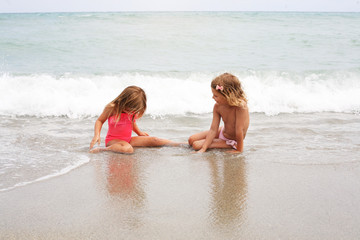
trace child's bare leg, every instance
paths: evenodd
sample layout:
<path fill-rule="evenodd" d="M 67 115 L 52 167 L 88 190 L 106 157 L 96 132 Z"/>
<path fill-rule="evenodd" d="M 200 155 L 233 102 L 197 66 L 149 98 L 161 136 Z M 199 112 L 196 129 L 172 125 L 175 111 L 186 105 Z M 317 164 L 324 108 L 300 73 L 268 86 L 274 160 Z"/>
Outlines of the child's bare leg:
<path fill-rule="evenodd" d="M 138 136 L 136 137 L 132 137 L 130 143 L 133 147 L 150 147 L 169 146 L 178 146 L 184 143 L 178 143 L 170 140 L 164 139 L 159 138 L 150 136 Z"/>
<path fill-rule="evenodd" d="M 190 146 L 192 146 L 195 150 L 199 150 L 202 146 L 204 142 L 209 131 L 202 131 L 204 132 L 197 133 L 189 137 L 188 141 Z M 219 136 L 220 130 L 221 132 L 221 126 L 218 130 L 217 134 L 216 134 L 215 138 L 216 140 Z M 193 145 L 196 144 L 196 146 Z M 211 146 L 208 147 L 211 148 Z M 199 146 L 200 144 L 200 148 Z"/>
<path fill-rule="evenodd" d="M 196 151 L 201 149 L 205 141 L 205 139 L 200 139 L 202 140 L 193 141 L 191 145 L 194 150 L 196 150 Z M 190 143 L 190 137 L 189 139 L 189 145 Z"/>
<path fill-rule="evenodd" d="M 109 141 L 108 147 L 106 147 L 106 150 L 109 151 L 121 153 L 133 153 L 134 151 L 133 147 L 127 142 L 125 141 L 120 141 L 112 144 L 111 145 Z"/>
<path fill-rule="evenodd" d="M 189 145 L 192 146 L 193 146 L 193 144 L 195 141 L 204 140 L 206 137 L 209 131 L 202 131 L 204 132 L 197 133 L 193 135 L 190 136 L 188 140 Z"/>
<path fill-rule="evenodd" d="M 88 152 L 93 153 L 98 153 L 104 151 L 106 151 L 106 147 L 95 147 L 93 148 Z"/>
<path fill-rule="evenodd" d="M 108 141 L 107 147 L 101 147 L 95 148 L 90 151 L 90 153 L 96 153 L 104 151 L 109 151 L 121 153 L 133 153 L 133 148 L 128 142 L 121 140 L 113 140 L 109 142 Z"/>
<path fill-rule="evenodd" d="M 215 138 L 212 143 L 208 146 L 208 149 L 214 149 L 212 148 L 219 149 L 229 149 L 233 147 L 229 145 L 227 145 L 225 141 L 221 139 Z M 202 140 L 194 141 L 192 146 L 194 150 L 200 150 L 202 147 L 205 141 L 205 139 Z"/>

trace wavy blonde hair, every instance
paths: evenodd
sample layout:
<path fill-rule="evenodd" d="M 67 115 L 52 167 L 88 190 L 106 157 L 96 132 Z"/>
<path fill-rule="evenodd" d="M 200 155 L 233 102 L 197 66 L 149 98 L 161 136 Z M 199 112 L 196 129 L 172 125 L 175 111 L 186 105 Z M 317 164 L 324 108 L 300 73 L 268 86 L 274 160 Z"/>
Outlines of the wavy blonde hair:
<path fill-rule="evenodd" d="M 229 73 L 224 73 L 212 80 L 211 85 L 212 88 L 222 94 L 226 99 L 229 105 L 232 106 L 243 107 L 247 103 L 247 99 L 240 82 L 238 78 L 235 76 Z"/>
<path fill-rule="evenodd" d="M 137 115 L 138 116 L 141 117 L 144 113 L 146 109 L 146 102 L 147 100 L 145 92 L 142 88 L 135 86 L 129 86 L 122 91 L 119 96 L 118 96 L 105 107 L 107 107 L 112 109 L 112 110 L 109 115 L 109 117 L 114 114 L 116 117 L 116 122 L 118 122 L 119 121 L 121 117 L 121 113 L 126 112 L 124 113 L 129 113 L 133 115 L 131 120 L 133 121 Z"/>

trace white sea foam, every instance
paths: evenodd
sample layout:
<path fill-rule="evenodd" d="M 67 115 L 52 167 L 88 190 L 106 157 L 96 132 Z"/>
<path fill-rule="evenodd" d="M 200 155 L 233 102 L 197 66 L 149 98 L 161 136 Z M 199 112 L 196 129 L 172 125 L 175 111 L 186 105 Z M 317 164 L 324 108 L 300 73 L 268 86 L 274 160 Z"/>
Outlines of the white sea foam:
<path fill-rule="evenodd" d="M 119 75 L 107 76 L 96 75 L 82 76 L 66 75 L 59 77 L 43 74 L 27 76 L 15 76 L 4 74 L 0 76 L 0 115 L 33 116 L 66 116 L 72 118 L 95 116 L 101 113 L 103 107 L 120 93 L 126 86 L 135 85 L 142 87 L 147 92 L 148 102 L 147 114 L 156 116 L 177 114 L 181 115 L 189 113 L 201 114 L 211 112 L 214 103 L 211 97 L 210 82 L 218 73 L 192 73 L 187 74 L 165 73 L 124 73 Z M 360 112 L 360 72 L 295 73 L 283 72 L 254 72 L 248 71 L 236 73 L 242 83 L 249 100 L 250 112 L 261 112 L 271 115 L 282 113 L 305 112 L 322 112 L 326 111 L 341 112 Z"/>

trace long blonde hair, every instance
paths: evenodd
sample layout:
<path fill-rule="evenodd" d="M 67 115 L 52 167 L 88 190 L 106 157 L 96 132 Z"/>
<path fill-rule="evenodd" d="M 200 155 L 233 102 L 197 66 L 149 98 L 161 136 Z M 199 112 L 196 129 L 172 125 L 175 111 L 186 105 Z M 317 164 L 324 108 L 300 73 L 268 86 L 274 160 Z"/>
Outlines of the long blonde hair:
<path fill-rule="evenodd" d="M 238 78 L 235 76 L 229 73 L 224 73 L 212 80 L 211 85 L 212 88 L 222 94 L 226 99 L 229 105 L 232 106 L 244 107 L 247 102 L 247 99 L 240 82 Z"/>
<path fill-rule="evenodd" d="M 147 101 L 145 92 L 142 88 L 135 86 L 129 86 L 122 91 L 119 96 L 118 96 L 105 107 L 107 107 L 112 109 L 112 111 L 110 111 L 109 116 L 114 115 L 116 116 L 116 122 L 118 122 L 119 121 L 121 117 L 121 113 L 125 112 L 126 113 L 130 113 L 132 116 L 132 121 L 134 120 L 136 116 L 137 116 L 141 117 L 144 113 L 146 109 L 146 101 Z"/>

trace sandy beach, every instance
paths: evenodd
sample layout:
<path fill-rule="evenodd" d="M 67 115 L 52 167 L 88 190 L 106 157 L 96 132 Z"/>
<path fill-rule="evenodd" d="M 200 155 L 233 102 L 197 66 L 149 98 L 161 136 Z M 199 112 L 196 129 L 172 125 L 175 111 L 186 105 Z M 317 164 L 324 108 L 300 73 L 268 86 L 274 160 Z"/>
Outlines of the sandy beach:
<path fill-rule="evenodd" d="M 125 155 L 109 153 L 96 155 L 89 163 L 80 167 L 65 175 L 0 193 L 0 235 L 2 239 L 358 239 L 360 232 L 359 228 L 360 200 L 360 163 L 304 165 L 273 163 L 254 160 L 250 161 L 243 156 L 235 156 L 219 151 L 212 151 L 203 155 L 189 154 L 188 149 L 156 148 L 154 149 L 139 149 L 134 155 Z"/>

